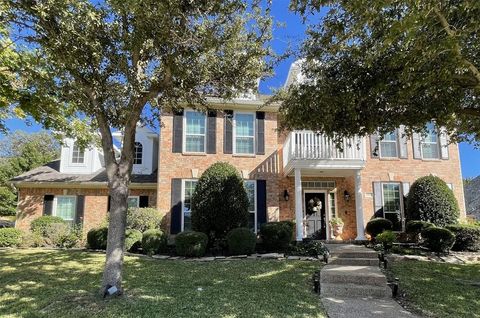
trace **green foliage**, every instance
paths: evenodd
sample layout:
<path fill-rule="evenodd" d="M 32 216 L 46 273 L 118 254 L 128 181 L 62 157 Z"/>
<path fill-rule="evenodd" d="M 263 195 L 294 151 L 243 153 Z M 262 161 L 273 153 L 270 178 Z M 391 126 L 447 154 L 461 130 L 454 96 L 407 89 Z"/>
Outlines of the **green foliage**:
<path fill-rule="evenodd" d="M 366 228 L 366 233 L 367 233 L 374 239 L 380 234 L 385 231 L 389 231 L 393 229 L 393 224 L 390 220 L 383 218 L 374 218 L 367 223 Z"/>
<path fill-rule="evenodd" d="M 327 249 L 323 243 L 313 240 L 301 242 L 296 242 L 290 245 L 288 251 L 289 255 L 314 257 L 318 258 L 323 256 L 327 251 Z"/>
<path fill-rule="evenodd" d="M 406 216 L 407 220 L 418 220 L 431 222 L 437 226 L 445 226 L 449 224 L 454 224 L 458 222 L 459 214 L 459 209 L 457 201 L 452 190 L 450 190 L 445 182 L 438 177 L 430 175 L 417 179 L 412 185 L 409 192 L 407 203 Z"/>
<path fill-rule="evenodd" d="M 430 227 L 423 230 L 421 234 L 424 240 L 423 245 L 429 249 L 433 252 L 440 254 L 441 253 L 448 253 L 454 244 L 455 240 L 455 236 L 450 230 L 443 228 L 434 227 Z"/>
<path fill-rule="evenodd" d="M 285 251 L 288 249 L 289 245 L 293 238 L 294 230 L 294 223 L 290 221 L 283 221 L 279 222 L 272 222 L 266 223 L 261 225 L 260 232 L 260 237 L 262 238 L 263 246 L 267 251 Z"/>
<path fill-rule="evenodd" d="M 40 246 L 49 247 L 70 248 L 77 247 L 81 241 L 82 235 L 82 231 L 81 227 L 72 225 L 65 223 L 54 223 L 46 223 L 42 232 L 33 232 L 40 234 L 42 240 Z"/>
<path fill-rule="evenodd" d="M 217 162 L 204 171 L 197 184 L 192 197 L 192 228 L 196 231 L 202 232 L 207 234 L 212 242 L 216 239 L 224 238 L 229 231 L 235 228 L 247 226 L 249 214 L 248 209 L 249 203 L 243 180 L 235 167 L 228 163 L 224 162 Z"/>
<path fill-rule="evenodd" d="M 250 229 L 246 228 L 237 228 L 232 230 L 228 233 L 226 238 L 229 252 L 230 255 L 248 255 L 254 253 L 256 244 L 256 236 Z"/>
<path fill-rule="evenodd" d="M 20 245 L 22 237 L 22 233 L 19 229 L 13 228 L 0 228 L 0 247 L 15 247 L 19 245 Z"/>
<path fill-rule="evenodd" d="M 16 214 L 16 208 L 17 198 L 16 194 L 10 187 L 6 187 L 0 186 L 0 216 L 12 216 Z"/>
<path fill-rule="evenodd" d="M 397 240 L 397 236 L 396 235 L 393 231 L 387 230 L 377 235 L 375 239 L 377 243 L 382 244 L 385 251 L 387 251 L 391 249 L 393 245 L 393 243 Z"/>
<path fill-rule="evenodd" d="M 480 226 L 471 225 L 463 224 L 458 224 L 454 225 L 449 225 L 445 227 L 453 233 L 454 233 L 455 237 L 455 242 L 451 250 L 458 251 L 471 251 L 473 252 L 480 251 Z"/>
<path fill-rule="evenodd" d="M 410 238 L 411 239 L 415 242 L 419 242 L 421 238 L 420 235 L 423 230 L 427 228 L 435 226 L 434 225 L 434 224 L 424 221 L 412 220 L 407 222 L 406 227 L 406 232 Z"/>
<path fill-rule="evenodd" d="M 87 244 L 88 248 L 98 250 L 106 250 L 107 244 L 108 228 L 106 227 L 102 227 L 100 228 L 94 228 L 90 230 L 87 234 Z"/>
<path fill-rule="evenodd" d="M 360 0 L 356 1 L 303 0 L 292 2 L 292 9 L 303 14 L 306 19 L 322 10 L 318 25 L 311 27 L 301 49 L 304 60 L 302 71 L 309 80 L 299 85 L 294 85 L 278 96 L 285 101 L 280 108 L 284 118 L 283 127 L 288 130 L 299 129 L 309 129 L 323 133 L 337 140 L 355 135 L 369 135 L 379 130 L 382 135 L 404 125 L 409 129 L 421 131 L 429 120 L 435 119 L 439 126 L 445 126 L 453 140 L 480 140 L 480 107 L 478 102 L 480 95 L 480 43 L 478 39 L 479 27 L 477 19 L 480 14 L 480 6 L 477 0 L 468 0 L 459 2 L 426 0 L 420 2 L 411 0 L 391 1 Z"/>
<path fill-rule="evenodd" d="M 155 229 L 159 229 L 163 218 L 163 216 L 157 209 L 153 208 L 130 208 L 127 212 L 127 222 L 126 229 L 135 229 L 141 232 L 145 232 L 146 230 Z"/>
<path fill-rule="evenodd" d="M 143 252 L 148 255 L 153 255 L 161 252 L 165 250 L 167 245 L 167 237 L 161 230 L 157 229 L 151 229 L 144 232 L 141 243 L 142 245 Z"/>
<path fill-rule="evenodd" d="M 140 246 L 141 246 L 142 240 L 142 234 L 143 233 L 138 230 L 134 229 L 128 229 L 126 230 L 125 239 L 125 250 L 128 251 L 137 251 Z"/>
<path fill-rule="evenodd" d="M 200 257 L 204 256 L 207 248 L 208 238 L 206 234 L 201 232 L 189 231 L 185 231 L 176 235 L 175 240 L 176 253 L 181 256 L 192 257 Z"/>
<path fill-rule="evenodd" d="M 66 224 L 66 222 L 60 217 L 48 215 L 44 215 L 46 216 L 41 216 L 35 219 L 31 222 L 31 231 L 34 232 L 39 233 L 41 236 L 45 236 L 47 231 L 47 227 L 51 224 Z"/>

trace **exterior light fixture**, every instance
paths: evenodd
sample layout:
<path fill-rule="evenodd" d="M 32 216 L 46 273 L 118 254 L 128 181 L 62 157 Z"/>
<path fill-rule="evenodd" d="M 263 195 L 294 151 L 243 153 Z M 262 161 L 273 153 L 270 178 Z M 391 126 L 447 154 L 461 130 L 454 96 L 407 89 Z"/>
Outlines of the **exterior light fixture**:
<path fill-rule="evenodd" d="M 344 192 L 344 198 L 347 203 L 350 199 L 350 194 L 346 189 Z"/>
<path fill-rule="evenodd" d="M 289 201 L 289 194 L 287 190 L 285 188 L 284 193 L 284 199 L 285 201 Z"/>

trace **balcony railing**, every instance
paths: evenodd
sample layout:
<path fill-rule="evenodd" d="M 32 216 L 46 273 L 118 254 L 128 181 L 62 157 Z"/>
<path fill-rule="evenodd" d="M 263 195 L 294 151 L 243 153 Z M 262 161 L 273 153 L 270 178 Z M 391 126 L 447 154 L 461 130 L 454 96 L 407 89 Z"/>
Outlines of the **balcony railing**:
<path fill-rule="evenodd" d="M 293 131 L 288 136 L 284 144 L 283 151 L 283 163 L 284 169 L 295 160 L 312 161 L 329 161 L 333 167 L 338 163 L 344 164 L 350 162 L 357 164 L 365 160 L 365 141 L 363 137 L 344 138 L 342 144 L 342 149 L 339 149 L 335 144 L 332 139 L 312 131 Z"/>

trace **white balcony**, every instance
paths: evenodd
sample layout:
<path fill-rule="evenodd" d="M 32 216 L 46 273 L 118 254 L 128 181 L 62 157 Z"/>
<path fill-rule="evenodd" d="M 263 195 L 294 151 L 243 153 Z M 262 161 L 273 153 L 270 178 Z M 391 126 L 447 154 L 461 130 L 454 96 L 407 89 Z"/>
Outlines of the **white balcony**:
<path fill-rule="evenodd" d="M 288 136 L 283 146 L 283 167 L 285 175 L 291 174 L 294 168 L 298 168 L 316 175 L 316 171 L 320 170 L 323 174 L 328 175 L 328 170 L 336 170 L 338 175 L 338 170 L 343 170 L 352 172 L 364 167 L 366 159 L 365 142 L 365 138 L 360 137 L 344 138 L 342 144 L 342 149 L 337 148 L 332 139 L 312 131 L 293 131 Z"/>

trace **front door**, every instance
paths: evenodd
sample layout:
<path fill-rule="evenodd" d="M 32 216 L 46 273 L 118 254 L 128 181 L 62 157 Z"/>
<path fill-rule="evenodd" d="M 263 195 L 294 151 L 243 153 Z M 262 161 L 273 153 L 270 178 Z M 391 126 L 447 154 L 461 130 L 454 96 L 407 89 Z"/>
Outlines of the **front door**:
<path fill-rule="evenodd" d="M 319 193 L 305 193 L 304 196 L 305 211 L 307 228 L 307 236 L 311 236 L 315 232 L 319 231 L 320 235 L 319 239 L 326 240 L 326 197 L 325 193 L 317 192 Z"/>

